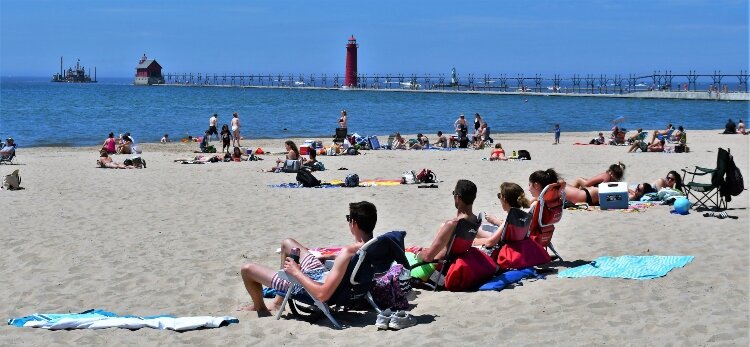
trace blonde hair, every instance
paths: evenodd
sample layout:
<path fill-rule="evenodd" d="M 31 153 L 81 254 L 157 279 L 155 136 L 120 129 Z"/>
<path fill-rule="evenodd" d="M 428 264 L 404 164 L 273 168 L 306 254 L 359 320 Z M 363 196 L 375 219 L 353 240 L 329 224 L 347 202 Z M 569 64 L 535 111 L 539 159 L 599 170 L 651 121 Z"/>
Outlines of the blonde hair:
<path fill-rule="evenodd" d="M 508 182 L 503 182 L 500 186 L 500 194 L 502 195 L 502 199 L 506 201 L 510 207 L 523 208 L 530 208 L 530 202 L 526 197 L 523 188 L 517 184 Z"/>

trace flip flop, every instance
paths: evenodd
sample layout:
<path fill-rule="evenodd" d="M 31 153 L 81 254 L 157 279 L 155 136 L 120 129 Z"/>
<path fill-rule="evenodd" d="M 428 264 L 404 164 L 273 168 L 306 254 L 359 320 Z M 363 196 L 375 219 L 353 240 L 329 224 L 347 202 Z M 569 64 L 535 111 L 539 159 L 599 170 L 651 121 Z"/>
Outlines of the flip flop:
<path fill-rule="evenodd" d="M 418 188 L 438 188 L 438 185 L 436 184 L 431 184 L 427 185 L 419 185 Z"/>

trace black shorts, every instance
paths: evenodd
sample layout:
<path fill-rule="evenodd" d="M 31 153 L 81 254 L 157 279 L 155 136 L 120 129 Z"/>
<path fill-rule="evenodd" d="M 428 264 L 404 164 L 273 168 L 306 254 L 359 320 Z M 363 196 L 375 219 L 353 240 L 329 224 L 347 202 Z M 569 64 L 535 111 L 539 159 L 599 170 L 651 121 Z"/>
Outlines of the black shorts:
<path fill-rule="evenodd" d="M 210 135 L 214 135 L 214 134 L 218 136 L 217 126 L 210 126 L 208 130 L 208 134 Z"/>

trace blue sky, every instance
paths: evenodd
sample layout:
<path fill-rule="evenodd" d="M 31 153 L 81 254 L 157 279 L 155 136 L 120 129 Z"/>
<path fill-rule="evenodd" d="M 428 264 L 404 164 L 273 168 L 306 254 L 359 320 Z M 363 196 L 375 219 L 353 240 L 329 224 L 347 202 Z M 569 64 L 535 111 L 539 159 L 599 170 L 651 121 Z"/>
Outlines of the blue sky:
<path fill-rule="evenodd" d="M 521 1 L 325 1 L 67 1 L 1 0 L 0 5 L 0 76 L 48 76 L 59 70 L 59 57 L 64 55 L 66 68 L 78 58 L 87 66 L 97 66 L 98 77 L 128 77 L 133 75 L 137 59 L 144 53 L 160 62 L 166 72 L 255 73 L 343 73 L 346 39 L 353 34 L 359 39 L 359 73 L 448 73 L 454 65 L 459 73 L 496 74 L 649 73 L 655 70 L 671 69 L 674 74 L 696 69 L 699 73 L 712 73 L 715 69 L 732 74 L 748 68 L 748 1 L 719 0 Z"/>

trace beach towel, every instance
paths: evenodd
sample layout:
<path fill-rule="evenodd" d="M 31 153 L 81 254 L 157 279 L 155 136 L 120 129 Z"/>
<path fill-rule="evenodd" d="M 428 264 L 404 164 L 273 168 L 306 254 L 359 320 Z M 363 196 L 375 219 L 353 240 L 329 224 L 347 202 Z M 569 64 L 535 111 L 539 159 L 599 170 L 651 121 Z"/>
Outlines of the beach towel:
<path fill-rule="evenodd" d="M 614 257 L 604 256 L 596 259 L 589 264 L 564 270 L 558 273 L 558 277 L 567 278 L 592 277 L 619 278 L 643 280 L 656 278 L 664 276 L 674 268 L 684 267 L 695 258 L 692 256 L 626 256 Z"/>
<path fill-rule="evenodd" d="M 134 330 L 142 328 L 150 328 L 164 330 L 185 331 L 190 330 L 222 327 L 234 323 L 239 323 L 238 318 L 227 316 L 220 317 L 208 316 L 176 317 L 169 315 L 160 315 L 143 317 L 130 315 L 121 315 L 98 309 L 93 309 L 78 313 L 56 314 L 36 314 L 24 317 L 8 319 L 8 324 L 18 327 L 32 327 L 52 330 L 71 329 L 91 329 L 120 328 Z"/>
<path fill-rule="evenodd" d="M 492 290 L 499 291 L 512 284 L 517 283 L 526 278 L 544 278 L 544 276 L 538 275 L 533 267 L 507 271 L 494 277 L 488 281 L 477 290 L 482 291 L 490 291 Z"/>
<path fill-rule="evenodd" d="M 396 186 L 401 184 L 401 179 L 366 179 L 364 180 L 360 180 L 358 187 L 369 187 L 392 186 Z M 321 186 L 313 187 L 316 188 L 339 188 L 345 185 L 343 180 L 332 180 L 328 182 L 322 182 Z M 303 188 L 301 184 L 295 183 L 284 183 L 278 184 L 269 185 L 269 187 L 276 188 Z"/>

